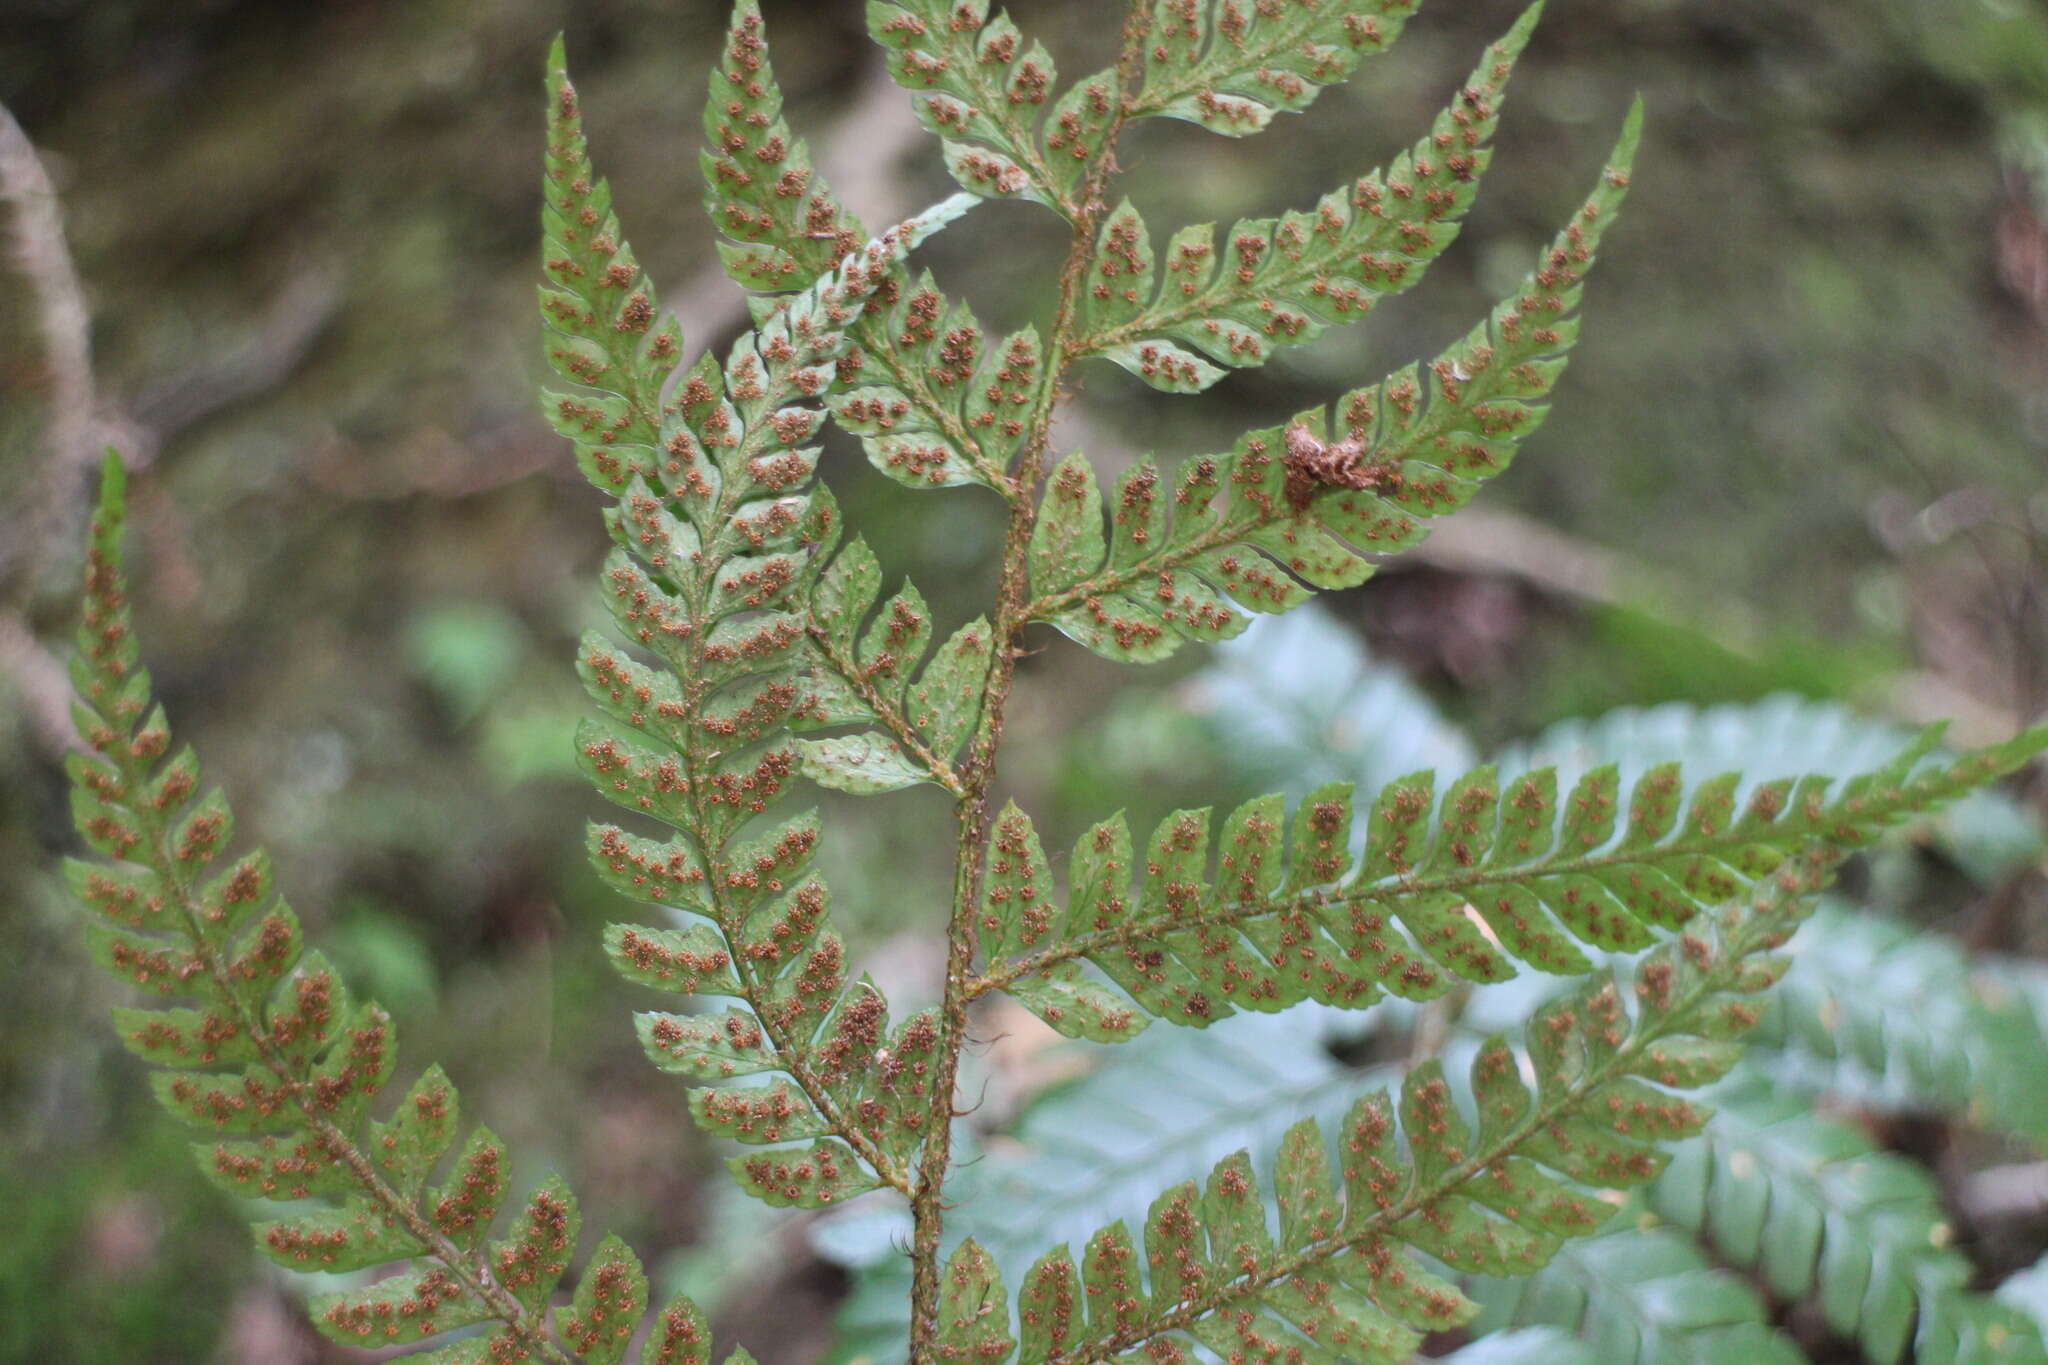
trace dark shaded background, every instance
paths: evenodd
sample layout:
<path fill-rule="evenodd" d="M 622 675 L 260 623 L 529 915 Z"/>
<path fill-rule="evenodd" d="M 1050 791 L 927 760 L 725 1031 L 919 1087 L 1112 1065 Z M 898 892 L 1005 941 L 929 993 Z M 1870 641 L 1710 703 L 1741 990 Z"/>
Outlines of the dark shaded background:
<path fill-rule="evenodd" d="M 550 32 L 565 26 L 593 140 L 635 245 L 700 345 L 727 340 L 741 315 L 712 270 L 694 171 L 698 104 L 723 7 L 694 0 L 286 3 L 275 0 L 0 0 L 0 92 L 60 178 L 112 423 L 143 473 L 135 522 L 146 649 L 173 716 L 272 852 L 316 940 L 400 1017 L 413 1063 L 439 1057 L 530 1169 L 556 1163 L 667 1280 L 709 1292 L 764 1359 L 800 1360 L 820 1345 L 831 1282 L 722 1197 L 676 1086 L 643 1068 L 596 940 L 614 905 L 581 867 L 581 823 L 598 809 L 570 768 L 573 636 L 597 618 L 598 502 L 537 416 L 536 236 L 540 61 Z M 1196 400 L 1162 398 L 1106 366 L 1083 369 L 1067 438 L 1111 467 L 1142 448 L 1192 454 L 1429 353 L 1468 330 L 1589 186 L 1634 90 L 1652 118 L 1628 210 L 1591 283 L 1588 325 L 1554 416 L 1521 463 L 1417 560 L 1346 599 L 1342 609 L 1489 743 L 1562 715 L 1663 698 L 1739 699 L 1787 688 L 1902 715 L 1957 714 L 1965 737 L 1997 738 L 2048 702 L 2048 240 L 2036 167 L 2048 167 L 2048 11 L 2032 0 L 1555 0 L 1512 88 L 1495 166 L 1464 236 L 1414 295 Z M 88 970 L 50 862 L 72 842 L 42 697 L 20 671 L 0 678 L 0 1360 L 182 1362 L 341 1359 L 314 1342 L 249 1249 L 239 1210 L 205 1186 L 102 1021 L 119 992 Z M 1517 9 L 1511 0 L 1435 0 L 1393 54 L 1263 137 L 1235 144 L 1182 125 L 1147 124 L 1125 141 L 1128 187 L 1156 229 L 1302 203 L 1407 145 Z M 1024 669 L 1010 780 L 1055 839 L 1120 803 L 1156 815 L 1215 777 L 1198 753 L 1139 745 L 1105 719 L 1175 673 L 1117 671 L 1053 640 Z M 899 91 L 876 85 L 854 1 L 764 3 L 793 118 L 870 223 L 910 211 L 946 190 Z M 945 879 L 942 803 L 910 794 L 836 806 L 827 860 L 844 929 L 909 994 L 927 980 Z M 855 521 L 953 622 L 979 609 L 997 540 L 993 501 L 975 492 L 915 496 L 879 479 L 836 437 L 825 472 Z M 928 251 L 941 283 L 1004 328 L 1042 315 L 1062 240 L 1049 214 L 992 205 Z M 44 363 L 25 290 L 0 285 L 0 489 L 11 503 L 42 465 Z M 1089 0 L 1018 0 L 1016 15 L 1075 74 L 1101 62 L 1110 22 Z M 70 551 L 5 590 L 53 649 L 71 628 Z"/>

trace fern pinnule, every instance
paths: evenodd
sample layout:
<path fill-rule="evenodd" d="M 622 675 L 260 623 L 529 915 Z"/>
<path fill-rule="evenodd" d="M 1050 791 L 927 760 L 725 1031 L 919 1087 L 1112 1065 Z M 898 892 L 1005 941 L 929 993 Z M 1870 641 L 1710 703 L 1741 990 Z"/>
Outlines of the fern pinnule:
<path fill-rule="evenodd" d="M 1290 0 L 1249 8 L 1227 0 L 1155 0 L 1148 37 L 1154 43 L 1144 82 L 1132 102 L 1134 115 L 1182 118 L 1229 137 L 1263 131 L 1277 112 L 1301 112 L 1328 86 L 1346 80 L 1364 57 L 1384 53 L 1400 35 L 1420 0 L 1369 0 L 1347 5 L 1320 5 L 1314 0 Z"/>

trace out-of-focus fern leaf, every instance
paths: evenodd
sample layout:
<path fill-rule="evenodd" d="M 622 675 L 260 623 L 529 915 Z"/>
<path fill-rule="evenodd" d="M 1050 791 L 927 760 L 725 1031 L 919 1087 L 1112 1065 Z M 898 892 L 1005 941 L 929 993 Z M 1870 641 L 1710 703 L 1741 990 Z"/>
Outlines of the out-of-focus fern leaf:
<path fill-rule="evenodd" d="M 1483 1308 L 1472 1329 L 1489 1335 L 1452 1357 L 1463 1365 L 1716 1365 L 1802 1365 L 1806 1357 L 1767 1324 L 1767 1307 L 1741 1278 L 1713 1266 L 1694 1245 L 1663 1230 L 1631 1228 L 1567 1244 L 1550 1264 L 1529 1278 L 1475 1278 L 1467 1286 Z M 1507 1329 L 1541 1323 L 1558 1331 L 1541 1335 Z"/>
<path fill-rule="evenodd" d="M 1429 133 L 1383 173 L 1375 172 L 1323 196 L 1311 210 L 1236 222 L 1218 248 L 1210 225 L 1182 229 L 1166 249 L 1163 278 L 1143 218 L 1126 202 L 1104 220 L 1086 279 L 1076 355 L 1101 354 L 1152 382 L 1170 371 L 1174 389 L 1207 387 L 1228 368 L 1264 364 L 1275 348 L 1307 344 L 1331 324 L 1361 321 L 1378 300 L 1417 285 L 1432 260 L 1451 244 L 1477 193 L 1509 75 L 1538 17 L 1534 8 L 1494 46 Z M 1162 370 L 1150 348 L 1171 347 L 1180 342 L 1207 358 Z"/>
<path fill-rule="evenodd" d="M 1192 677 L 1184 689 L 1188 705 L 1205 719 L 1233 775 L 1256 787 L 1277 789 L 1294 800 L 1329 782 L 1347 782 L 1373 791 L 1413 771 L 1465 772 L 1478 764 L 1468 740 L 1398 668 L 1373 659 L 1358 636 L 1316 603 L 1284 616 L 1259 618 L 1246 633 L 1218 646 L 1214 663 Z"/>
<path fill-rule="evenodd" d="M 1658 1084 L 1698 1085 L 1713 1069 L 1674 1072 L 1671 1056 L 1742 1035 L 1758 1013 L 1742 996 L 1775 982 L 1780 964 L 1758 955 L 1786 940 L 1835 854 L 1814 849 L 1782 869 L 1749 902 L 1716 915 L 1711 933 L 1653 949 L 1627 989 L 1610 977 L 1548 1007 L 1532 1021 L 1526 1058 L 1493 1038 L 1474 1055 L 1470 1076 L 1478 1123 L 1473 1128 L 1434 1059 L 1410 1071 L 1396 1099 L 1383 1090 L 1357 1101 L 1341 1126 L 1334 1168 L 1320 1125 L 1305 1119 L 1284 1136 L 1270 1173 L 1278 1236 L 1260 1191 L 1265 1177 L 1244 1152 L 1224 1159 L 1200 1188 L 1192 1181 L 1157 1197 L 1139 1239 L 1117 1222 L 1089 1237 L 1079 1273 L 1066 1246 L 1051 1249 L 1024 1275 L 1019 1296 L 1023 1364 L 1085 1365 L 1141 1348 L 1150 1359 L 1190 1359 L 1197 1348 L 1269 1359 L 1328 1351 L 1340 1358 L 1389 1364 L 1406 1359 L 1427 1332 L 1461 1324 L 1477 1310 L 1453 1285 L 1433 1278 L 1409 1253 L 1416 1250 L 1462 1273 L 1523 1275 L 1547 1263 L 1563 1239 L 1592 1232 L 1608 1218 L 1607 1206 L 1578 1187 L 1627 1188 L 1653 1179 L 1665 1158 L 1655 1144 L 1696 1133 L 1706 1112 Z"/>
<path fill-rule="evenodd" d="M 1597 245 L 1625 195 L 1641 120 L 1635 109 L 1597 189 L 1510 300 L 1425 369 L 1412 366 L 1375 386 L 1352 391 L 1330 413 L 1311 409 L 1283 426 L 1247 433 L 1229 454 L 1190 458 L 1169 481 L 1149 460 L 1132 467 L 1109 500 L 1112 526 L 1108 551 L 1093 564 L 1077 560 L 1051 581 L 1034 582 L 1031 613 L 1106 657 L 1144 663 L 1171 655 L 1185 639 L 1214 641 L 1242 631 L 1249 611 L 1274 614 L 1302 604 L 1318 589 L 1355 586 L 1374 572 L 1367 555 L 1395 553 L 1424 539 L 1428 519 L 1455 511 L 1509 465 L 1522 439 L 1535 430 L 1577 331 L 1576 310 Z M 1182 386 L 1191 373 L 1181 360 L 1150 374 L 1141 347 L 1136 372 L 1149 380 Z M 1102 518 L 1101 500 L 1069 507 L 1049 500 L 1041 513 L 1050 518 Z"/>
<path fill-rule="evenodd" d="M 731 1159 L 740 1186 L 770 1203 L 820 1206 L 883 1184 L 908 1189 L 907 1163 L 923 1136 L 937 1028 L 927 1013 L 897 1023 L 870 982 L 846 983 L 843 945 L 828 925 L 826 886 L 810 871 L 820 835 L 815 815 L 778 816 L 757 832 L 755 822 L 788 797 L 798 773 L 851 790 L 887 790 L 910 778 L 955 783 L 943 754 L 965 739 L 958 703 L 988 644 L 969 627 L 915 672 L 931 630 L 911 592 L 848 653 L 840 652 L 874 595 L 854 547 L 826 569 L 841 532 L 836 506 L 814 481 L 820 408 L 863 310 L 900 280 L 903 255 L 974 202 L 960 195 L 852 250 L 739 339 L 723 367 L 707 355 L 682 377 L 660 409 L 659 465 L 633 472 L 608 519 L 617 548 L 603 572 L 604 591 L 626 648 L 587 636 L 578 666 L 607 723 L 587 722 L 577 737 L 581 765 L 606 798 L 673 831 L 666 842 L 599 825 L 589 843 L 598 873 L 627 896 L 679 912 L 685 923 L 670 931 L 614 925 L 606 942 L 627 978 L 680 994 L 726 995 L 739 1003 L 722 1017 L 650 1011 L 637 1020 L 644 1047 L 659 1067 L 717 1085 L 692 1106 L 708 1130 L 769 1149 Z M 597 183 L 580 141 L 562 136 L 551 174 L 574 185 Z M 757 15 L 741 8 L 728 63 L 761 60 Z M 810 744 L 789 738 L 791 727 L 876 722 L 879 730 Z M 576 102 L 559 68 L 551 75 L 557 123 Z M 764 88 L 754 113 L 773 122 L 774 94 Z M 565 282 L 592 293 L 603 286 L 583 276 Z"/>
<path fill-rule="evenodd" d="M 1298 112 L 1308 107 L 1324 87 L 1346 80 L 1364 57 L 1384 52 L 1396 40 L 1421 0 L 1358 0 L 1354 3 L 1333 3 L 1328 0 L 1280 0 L 1256 4 L 1243 0 L 1154 0 L 1145 79 L 1133 102 L 1133 114 L 1180 118 L 1229 136 L 1242 136 L 1265 128 L 1277 112 Z"/>
<path fill-rule="evenodd" d="M 1487 1335 L 1441 1358 L 1449 1365 L 1604 1365 L 1584 1342 L 1558 1329 L 1547 1327 L 1530 1327 Z"/>
<path fill-rule="evenodd" d="M 1272 1012 L 1307 998 L 1357 1008 L 1389 993 L 1419 1000 L 1443 994 L 1454 976 L 1493 982 L 1514 974 L 1511 957 L 1553 973 L 1576 974 L 1589 965 L 1576 943 L 1627 951 L 1653 943 L 1652 927 L 1679 928 L 1703 906 L 1741 893 L 1808 840 L 1856 848 L 1916 812 L 1931 809 L 2022 763 L 2048 745 L 2048 727 L 2001 746 L 1929 766 L 1921 762 L 1937 731 L 1884 767 L 1847 780 L 1829 801 L 1827 778 L 1761 785 L 1741 811 L 1734 806 L 1732 773 L 1686 790 L 1676 765 L 1654 767 L 1637 780 L 1618 819 L 1623 798 L 1612 766 L 1588 772 L 1563 798 L 1548 769 L 1503 782 L 1490 767 L 1473 770 L 1438 794 L 1432 774 L 1417 774 L 1384 787 L 1367 814 L 1364 854 L 1354 862 L 1352 793 L 1341 783 L 1310 793 L 1296 810 L 1290 839 L 1283 839 L 1282 798 L 1262 797 L 1231 812 L 1218 831 L 1212 884 L 1210 812 L 1179 812 L 1162 822 L 1139 856 L 1120 816 L 1083 833 L 1069 863 L 1069 896 L 1064 915 L 1002 913 L 984 937 L 988 965 L 972 993 L 1006 989 L 1055 1027 L 1077 1032 L 1103 1008 L 1076 1008 L 1079 991 L 1102 989 L 1076 967 L 1090 962 L 1149 1015 L 1199 1027 L 1242 1008 Z"/>
<path fill-rule="evenodd" d="M 2044 1337 L 2048 1337 L 2048 1255 L 2032 1265 L 2010 1276 L 1999 1286 L 1994 1296 L 1998 1302 L 2026 1314 Z"/>
<path fill-rule="evenodd" d="M 113 862 L 69 861 L 66 876 L 81 902 L 100 917 L 87 925 L 94 956 L 141 992 L 195 1001 L 190 1006 L 117 1010 L 122 1041 L 160 1070 L 152 1088 L 171 1113 L 213 1134 L 194 1148 L 203 1168 L 228 1192 L 283 1204 L 289 1211 L 256 1227 L 259 1248 L 287 1269 L 344 1273 L 403 1261 L 401 1274 L 314 1297 L 313 1324 L 342 1344 L 383 1347 L 430 1341 L 467 1326 L 495 1326 L 422 1359 L 620 1362 L 646 1303 L 646 1283 L 629 1248 L 607 1239 L 583 1274 L 572 1310 L 550 1323 L 546 1305 L 576 1255 L 579 1222 L 573 1197 L 557 1179 L 544 1184 L 498 1242 L 489 1241 L 510 1187 L 506 1147 L 486 1129 L 475 1128 L 460 1150 L 457 1092 L 438 1068 L 429 1068 L 382 1118 L 372 1116 L 397 1062 L 394 1023 L 374 1002 L 356 1002 L 322 956 L 303 952 L 297 919 L 276 892 L 262 852 L 231 858 L 232 812 L 219 792 L 201 794 L 197 761 L 188 749 L 172 755 L 170 727 L 139 662 L 122 569 L 124 471 L 110 454 L 89 542 L 85 613 L 72 666 L 78 726 L 91 751 L 71 759 L 74 813 L 87 842 Z"/>
<path fill-rule="evenodd" d="M 1867 908 L 1826 901 L 1788 948 L 1793 964 L 1781 989 L 1773 994 L 1756 1037 L 1756 1061 L 1780 1086 L 1836 1093 L 1892 1108 L 1952 1113 L 1983 1129 L 2009 1134 L 2048 1150 L 2048 1100 L 2039 1079 L 2048 1073 L 2048 1042 L 2035 1006 L 2015 974 L 2025 969 L 1993 958 L 1970 958 L 1954 941 L 1904 924 Z"/>
<path fill-rule="evenodd" d="M 1951 1235 L 1933 1179 L 1909 1160 L 1879 1151 L 1853 1128 L 1814 1116 L 1806 1102 L 1754 1087 L 1716 1092 L 1718 1111 L 1699 1140 L 1685 1145 L 1649 1192 L 1651 1206 L 1675 1225 L 1705 1237 L 1727 1264 L 1757 1273 L 1774 1294 L 1785 1300 L 1815 1300 L 1831 1330 L 1857 1341 L 1870 1365 L 1894 1365 L 1910 1350 L 1915 1365 L 1989 1365 L 1990 1361 L 2037 1365 L 2048 1360 L 2039 1331 L 2023 1313 L 1966 1290 L 1973 1271 L 1967 1259 L 1949 1248 Z"/>

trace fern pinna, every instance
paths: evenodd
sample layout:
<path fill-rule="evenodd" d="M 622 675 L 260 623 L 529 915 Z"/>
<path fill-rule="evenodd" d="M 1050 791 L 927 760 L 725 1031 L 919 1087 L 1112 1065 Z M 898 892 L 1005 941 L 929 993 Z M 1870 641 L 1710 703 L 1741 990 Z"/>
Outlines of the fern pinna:
<path fill-rule="evenodd" d="M 653 1062 L 701 1083 L 689 1105 L 706 1130 L 744 1145 L 731 1172 L 759 1200 L 815 1208 L 886 1189 L 911 1212 L 910 1359 L 1084 1363 L 1124 1356 L 1394 1361 L 1471 1305 L 1431 1269 L 1523 1275 L 1603 1220 L 1594 1192 L 1643 1183 L 1706 1111 L 1676 1094 L 1724 1071 L 1778 968 L 1773 955 L 1844 851 L 2025 761 L 2048 731 L 1928 769 L 1921 746 L 1833 791 L 1824 777 L 1762 785 L 1737 810 L 1732 776 L 1689 787 L 1667 766 L 1622 791 L 1611 768 L 1562 789 L 1551 772 L 1403 778 L 1357 808 L 1348 787 L 1318 789 L 1289 819 L 1279 797 L 1170 817 L 1142 846 L 1117 816 L 1082 837 L 1061 890 L 1027 813 L 994 803 L 997 756 L 1021 640 L 1041 622 L 1110 659 L 1149 661 L 1362 580 L 1509 465 L 1565 366 L 1585 274 L 1627 191 L 1639 110 L 1593 190 L 1514 292 L 1446 353 L 1172 468 L 1140 460 L 1106 497 L 1083 457 L 1052 458 L 1051 415 L 1072 365 L 1099 356 L 1166 392 L 1196 392 L 1416 284 L 1472 202 L 1531 11 L 1493 48 L 1414 147 L 1296 212 L 1174 234 L 1160 256 L 1137 209 L 1107 197 L 1122 128 L 1159 115 L 1242 136 L 1295 109 L 1398 38 L 1414 0 L 1141 0 L 1128 8 L 1115 67 L 1062 85 L 1048 52 L 979 0 L 876 0 L 867 19 L 964 193 L 873 237 L 835 200 L 786 123 L 754 0 L 741 0 L 711 82 L 702 168 L 725 267 L 751 295 L 753 327 L 725 355 L 694 360 L 626 241 L 589 155 L 559 45 L 549 67 L 543 308 L 548 362 L 567 383 L 544 406 L 612 507 L 602 590 L 618 632 L 586 638 L 577 665 L 600 711 L 576 741 L 592 783 L 636 825 L 592 828 L 592 862 L 618 892 L 667 918 L 608 929 L 604 946 L 628 981 L 679 998 L 637 1019 Z M 390 1106 L 393 1024 L 301 946 L 260 854 L 225 863 L 230 817 L 150 705 L 118 571 L 122 475 L 110 462 L 94 536 L 77 676 L 89 756 L 74 764 L 80 830 L 110 862 L 73 867 L 100 959 L 138 985 L 198 1002 L 118 1018 L 172 1111 L 213 1133 L 200 1155 L 229 1190 L 311 1207 L 258 1228 L 263 1248 L 288 1266 L 344 1273 L 403 1263 L 405 1270 L 314 1301 L 321 1330 L 356 1345 L 436 1341 L 436 1361 L 701 1361 L 710 1349 L 701 1315 L 683 1298 L 643 1325 L 648 1280 L 621 1241 L 603 1241 L 558 1305 L 581 1231 L 570 1192 L 549 1180 L 499 1229 L 511 1159 L 485 1129 L 458 1143 L 454 1088 L 431 1069 Z M 1140 1234 L 1112 1224 L 1073 1253 L 1049 1249 L 1011 1295 L 978 1243 L 945 1244 L 957 1072 L 977 1000 L 1003 991 L 1064 1034 L 1099 1041 L 1311 1000 L 1351 1007 L 1509 977 L 1517 962 L 1588 983 L 1536 1017 L 1526 1055 L 1493 1041 L 1474 1062 L 1477 1128 L 1459 1114 L 1436 1062 L 1354 1107 L 1334 1146 L 1313 1123 L 1159 1197 Z M 785 807 L 803 779 L 856 794 L 934 783 L 956 802 L 958 856 L 942 999 L 905 1016 L 848 965 L 815 864 L 820 821 Z M 909 488 L 980 485 L 1008 507 L 998 591 L 987 613 L 943 633 L 911 584 L 883 600 L 879 563 L 814 477 L 827 416 Z M 994 338 L 904 258 L 981 198 L 1031 200 L 1065 219 L 1072 241 L 1045 326 Z M 1648 951 L 1627 981 L 1595 970 L 1585 948 Z"/>

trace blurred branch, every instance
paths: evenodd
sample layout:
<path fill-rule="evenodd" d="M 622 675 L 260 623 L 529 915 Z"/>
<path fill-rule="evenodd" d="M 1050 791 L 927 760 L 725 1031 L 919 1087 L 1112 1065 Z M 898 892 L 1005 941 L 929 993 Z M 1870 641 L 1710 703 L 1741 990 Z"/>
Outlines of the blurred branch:
<path fill-rule="evenodd" d="M 2032 1217 L 2048 1210 L 2048 1160 L 1993 1167 L 1972 1174 L 1965 1178 L 1957 1192 L 1957 1202 L 1963 1214 L 1974 1222 L 2019 1217 Z"/>
<path fill-rule="evenodd" d="M 221 359 L 200 363 L 170 380 L 151 387 L 132 403 L 128 414 L 141 446 L 129 464 L 148 464 L 155 450 L 179 433 L 221 411 L 272 390 L 295 372 L 336 314 L 342 299 L 340 274 L 331 266 L 323 264 L 300 270 L 288 279 L 267 305 L 251 338 Z"/>
<path fill-rule="evenodd" d="M 37 639 L 25 615 L 36 590 L 37 567 L 59 557 L 78 529 L 85 481 L 101 449 L 113 444 L 131 468 L 147 466 L 171 437 L 207 417 L 277 386 L 297 368 L 337 311 L 342 296 L 338 276 L 329 268 L 299 271 L 269 303 L 252 338 L 223 358 L 202 363 L 152 389 L 124 413 L 98 396 L 92 361 L 90 308 L 65 236 L 59 200 L 47 167 L 11 112 L 0 104 L 0 199 L 10 204 L 14 261 L 27 279 L 44 342 L 48 421 L 44 440 L 48 457 L 33 469 L 0 530 L 0 672 L 18 692 L 40 738 L 53 754 L 77 746 L 63 665 Z"/>
<path fill-rule="evenodd" d="M 34 637 L 18 612 L 0 609 L 0 676 L 11 684 L 44 747 L 54 755 L 81 746 L 70 717 L 70 685 L 62 663 Z"/>
<path fill-rule="evenodd" d="M 15 602 L 29 597 L 44 548 L 69 528 L 69 515 L 99 440 L 91 359 L 89 308 L 65 239 L 56 192 L 48 171 L 12 113 L 0 104 L 0 197 L 12 206 L 12 234 L 16 263 L 28 281 L 45 342 L 50 414 L 46 438 L 51 457 L 33 472 L 16 504 L 17 511 L 0 530 L 0 585 L 17 585 L 0 602 L 0 667 L 20 694 L 38 732 L 53 753 L 79 744 L 69 717 L 68 687 L 61 664 L 37 640 Z"/>
<path fill-rule="evenodd" d="M 90 312 L 66 242 L 55 188 L 44 164 L 11 112 L 0 104 L 0 198 L 11 204 L 14 257 L 29 286 L 44 340 L 50 417 L 46 438 L 51 458 L 30 478 L 0 541 L 0 585 L 31 574 L 46 544 L 69 529 L 67 511 L 77 503 L 73 490 L 83 479 L 100 441 L 90 349 Z"/>

